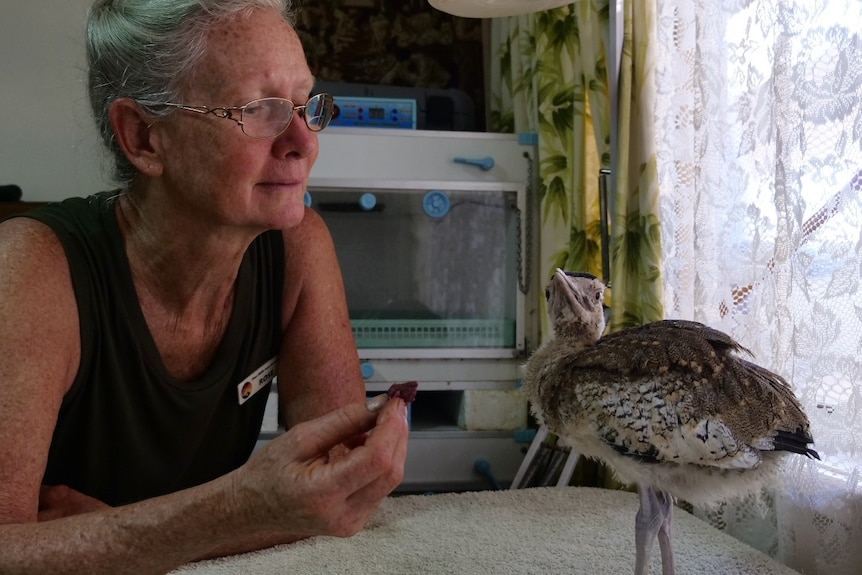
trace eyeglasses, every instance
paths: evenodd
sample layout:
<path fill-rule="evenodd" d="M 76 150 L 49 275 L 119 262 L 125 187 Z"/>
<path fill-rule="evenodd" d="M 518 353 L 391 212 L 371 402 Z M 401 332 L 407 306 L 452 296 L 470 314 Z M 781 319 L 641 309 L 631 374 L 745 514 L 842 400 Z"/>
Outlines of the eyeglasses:
<path fill-rule="evenodd" d="M 236 122 L 247 136 L 257 139 L 273 138 L 284 132 L 290 124 L 296 112 L 300 114 L 310 131 L 319 132 L 329 125 L 333 115 L 334 99 L 332 95 L 327 93 L 321 93 L 311 97 L 304 105 L 296 105 L 289 99 L 270 97 L 253 100 L 241 106 L 211 108 L 204 106 L 192 106 L 168 102 L 158 104 L 201 114 L 209 114 Z"/>

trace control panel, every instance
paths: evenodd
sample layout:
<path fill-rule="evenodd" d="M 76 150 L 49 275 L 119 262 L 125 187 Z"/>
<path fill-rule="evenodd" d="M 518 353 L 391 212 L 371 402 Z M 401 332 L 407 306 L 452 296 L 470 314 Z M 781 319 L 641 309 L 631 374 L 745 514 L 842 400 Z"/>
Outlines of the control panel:
<path fill-rule="evenodd" d="M 365 127 L 407 129 L 413 130 L 417 128 L 417 104 L 415 100 L 410 99 L 370 97 L 336 96 L 333 117 L 330 125 L 340 127 Z"/>

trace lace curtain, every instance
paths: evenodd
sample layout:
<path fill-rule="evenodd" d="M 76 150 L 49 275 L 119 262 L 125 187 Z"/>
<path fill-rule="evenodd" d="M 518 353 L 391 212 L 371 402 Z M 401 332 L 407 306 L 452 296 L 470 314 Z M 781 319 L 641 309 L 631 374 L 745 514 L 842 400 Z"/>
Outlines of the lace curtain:
<path fill-rule="evenodd" d="M 862 6 L 858 0 L 766 0 L 706 1 L 658 0 L 655 119 L 662 222 L 663 266 L 666 316 L 699 320 L 730 333 L 753 352 L 758 362 L 787 377 L 801 398 L 810 417 L 821 463 L 797 457 L 788 467 L 781 483 L 760 498 L 697 511 L 701 516 L 801 572 L 835 575 L 862 573 L 862 359 L 862 292 L 862 38 Z"/>

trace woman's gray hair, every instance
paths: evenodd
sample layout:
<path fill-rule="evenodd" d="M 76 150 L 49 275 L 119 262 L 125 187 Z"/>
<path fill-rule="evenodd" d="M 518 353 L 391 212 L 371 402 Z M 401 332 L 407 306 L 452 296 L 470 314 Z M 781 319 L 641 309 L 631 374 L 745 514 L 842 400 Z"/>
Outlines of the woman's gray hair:
<path fill-rule="evenodd" d="M 138 173 L 116 141 L 108 113 L 110 103 L 121 98 L 130 98 L 137 101 L 153 117 L 163 117 L 173 112 L 165 107 L 145 105 L 177 100 L 185 83 L 190 81 L 206 50 L 205 37 L 212 28 L 235 17 L 260 8 L 278 10 L 291 25 L 295 22 L 291 0 L 97 0 L 90 9 L 87 26 L 88 95 L 98 131 L 113 160 L 113 176 L 121 186 L 128 187 Z"/>

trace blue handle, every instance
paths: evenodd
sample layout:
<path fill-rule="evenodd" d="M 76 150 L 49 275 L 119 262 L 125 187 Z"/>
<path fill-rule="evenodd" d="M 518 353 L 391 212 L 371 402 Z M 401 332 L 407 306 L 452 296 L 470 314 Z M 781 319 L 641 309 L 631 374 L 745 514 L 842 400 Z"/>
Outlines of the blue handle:
<path fill-rule="evenodd" d="M 493 168 L 495 164 L 493 157 L 475 158 L 455 157 L 453 161 L 456 163 L 460 163 L 477 166 L 483 170 L 483 171 L 487 171 Z"/>
<path fill-rule="evenodd" d="M 477 458 L 474 463 L 474 470 L 479 474 L 486 478 L 495 490 L 500 490 L 503 488 L 492 472 L 490 462 L 482 458 Z"/>

